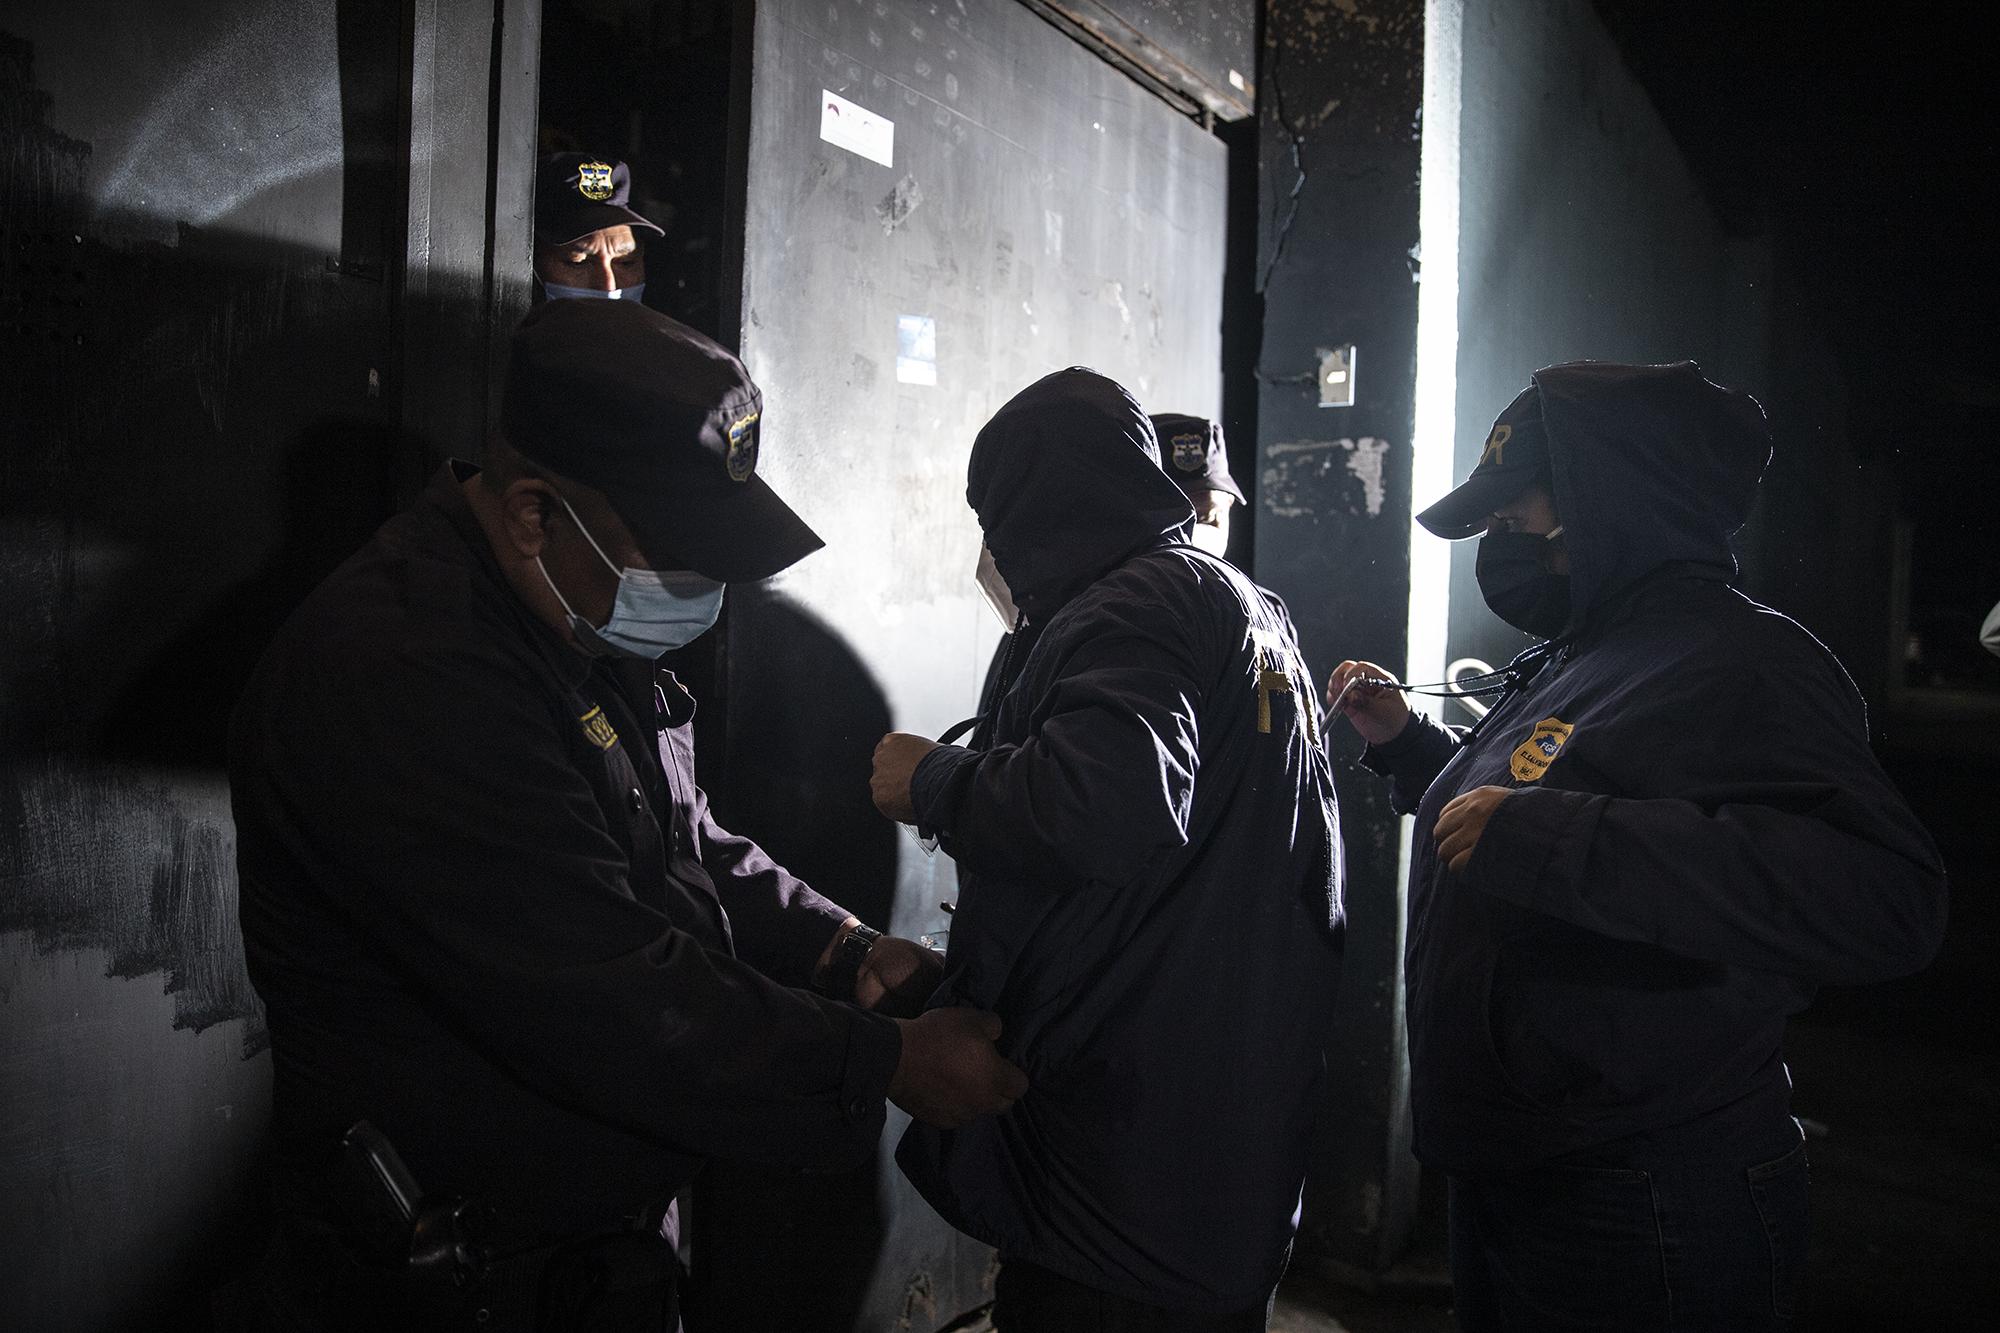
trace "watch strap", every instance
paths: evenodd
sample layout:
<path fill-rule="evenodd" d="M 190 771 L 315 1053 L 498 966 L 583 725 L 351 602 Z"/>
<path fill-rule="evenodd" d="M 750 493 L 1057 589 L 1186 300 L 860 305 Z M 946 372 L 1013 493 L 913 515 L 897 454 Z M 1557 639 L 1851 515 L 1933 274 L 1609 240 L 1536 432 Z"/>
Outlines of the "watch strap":
<path fill-rule="evenodd" d="M 850 1002 L 854 995 L 860 969 L 876 943 L 882 938 L 882 932 L 857 922 L 841 939 L 819 988 L 827 997 Z"/>

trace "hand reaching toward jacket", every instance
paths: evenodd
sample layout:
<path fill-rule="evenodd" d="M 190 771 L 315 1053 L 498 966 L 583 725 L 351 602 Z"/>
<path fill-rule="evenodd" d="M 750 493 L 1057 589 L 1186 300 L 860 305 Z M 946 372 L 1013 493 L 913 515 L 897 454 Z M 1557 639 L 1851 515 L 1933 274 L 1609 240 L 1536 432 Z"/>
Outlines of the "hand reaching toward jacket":
<path fill-rule="evenodd" d="M 968 1008 L 935 1008 L 914 1019 L 897 1020 L 903 1036 L 902 1055 L 888 1089 L 889 1098 L 919 1121 L 941 1128 L 956 1128 L 984 1116 L 1004 1112 L 1028 1089 L 1027 1075 L 1000 1055 L 994 1045 L 1003 1028 L 996 1014 Z"/>
<path fill-rule="evenodd" d="M 902 937 L 885 936 L 874 943 L 856 976 L 853 999 L 858 1006 L 898 1018 L 918 1017 L 943 976 L 943 960 L 937 951 Z"/>

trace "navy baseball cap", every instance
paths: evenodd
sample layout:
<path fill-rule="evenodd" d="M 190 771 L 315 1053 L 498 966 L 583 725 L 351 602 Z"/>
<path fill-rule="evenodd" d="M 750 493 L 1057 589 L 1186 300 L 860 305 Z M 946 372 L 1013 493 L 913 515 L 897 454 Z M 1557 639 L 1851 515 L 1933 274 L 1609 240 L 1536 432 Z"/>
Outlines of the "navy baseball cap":
<path fill-rule="evenodd" d="M 711 339 L 633 301 L 551 301 L 532 310 L 513 335 L 502 395 L 500 430 L 508 444 L 534 463 L 602 492 L 655 569 L 689 569 L 722 582 L 765 579 L 825 545 L 817 535 L 757 474 L 762 396 L 738 358 Z"/>
<path fill-rule="evenodd" d="M 1458 540 L 1483 534 L 1495 509 L 1511 501 L 1536 482 L 1547 484 L 1552 474 L 1547 434 L 1538 389 L 1532 385 L 1518 395 L 1493 423 L 1479 460 L 1468 479 L 1416 516 L 1416 521 L 1433 534 L 1448 540 Z"/>
<path fill-rule="evenodd" d="M 602 229 L 622 225 L 664 234 L 661 228 L 630 207 L 630 172 L 624 161 L 579 153 L 560 153 L 544 158 L 538 170 L 535 195 L 535 239 L 538 244 L 565 244 Z"/>
<path fill-rule="evenodd" d="M 1223 431 L 1219 423 L 1208 419 L 1182 414 L 1164 413 L 1150 416 L 1160 448 L 1163 469 L 1186 493 L 1201 490 L 1219 491 L 1231 495 L 1241 504 L 1248 501 L 1229 471 Z"/>

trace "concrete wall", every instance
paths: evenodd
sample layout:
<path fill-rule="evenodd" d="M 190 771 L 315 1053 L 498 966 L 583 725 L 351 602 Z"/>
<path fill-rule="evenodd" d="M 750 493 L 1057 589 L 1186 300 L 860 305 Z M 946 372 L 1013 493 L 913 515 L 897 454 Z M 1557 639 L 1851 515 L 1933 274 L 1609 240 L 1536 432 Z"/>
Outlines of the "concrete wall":
<path fill-rule="evenodd" d="M 1799 620 L 1837 654 L 1867 699 L 1872 732 L 1878 741 L 1890 734 L 1891 672 L 1899 646 L 1892 642 L 1897 612 L 1896 520 L 1904 489 L 1891 451 L 1864 448 L 1851 418 L 1849 376 L 1826 329 L 1812 319 L 1805 292 L 1825 276 L 1811 271 L 1780 237 L 1770 266 L 1773 321 L 1765 388 L 1755 389 L 1772 422 L 1775 454 L 1759 490 L 1758 502 L 1738 542 L 1745 592 Z"/>
<path fill-rule="evenodd" d="M 1630 73 L 1587 0 L 1472 0 L 1463 5 L 1459 193 L 1460 221 L 1455 481 L 1469 473 L 1492 420 L 1540 366 L 1579 358 L 1646 363 L 1695 359 L 1712 380 L 1769 395 L 1770 278 L 1765 245 L 1727 237 L 1646 94 Z M 1529 641 L 1487 613 L 1473 577 L 1474 542 L 1453 550 L 1449 654 L 1503 663 Z"/>
<path fill-rule="evenodd" d="M 443 451 L 479 443 L 493 333 L 525 273 L 527 139 L 510 144 L 517 188 L 497 189 L 487 148 L 533 119 L 488 97 L 532 48 L 535 15 L 508 0 L 433 6 L 419 19 L 399 0 L 23 0 L 0 14 L 0 577 L 0 1257 L 0 1328 L 21 1329 L 207 1328 L 210 1289 L 261 1245 L 259 1162 L 269 1115 L 270 1073 L 262 1016 L 242 965 L 223 742 L 229 708 L 271 629 L 400 502 Z"/>
<path fill-rule="evenodd" d="M 1320 679 L 1344 656 L 1367 656 L 1401 669 L 1408 600 L 1410 496 L 1420 301 L 1411 262 L 1419 241 L 1420 144 L 1416 134 L 1424 88 L 1426 27 L 1424 0 L 1269 0 L 1260 70 L 1258 283 L 1264 299 L 1257 390 L 1255 576 L 1288 602 L 1310 670 Z M 1383 784 L 1352 762 L 1361 744 L 1343 724 L 1329 734 L 1342 816 L 1348 920 L 1340 995 L 1328 1047 L 1322 1124 L 1306 1187 L 1298 1251 L 1302 1262 L 1343 1273 L 1386 1270 L 1407 1242 L 1416 1205 L 1416 1172 L 1409 1152 L 1402 974 L 1405 912 L 1397 820 Z M 1326 352 L 1352 344 L 1356 349 L 1352 404 L 1324 406 L 1320 383 Z"/>

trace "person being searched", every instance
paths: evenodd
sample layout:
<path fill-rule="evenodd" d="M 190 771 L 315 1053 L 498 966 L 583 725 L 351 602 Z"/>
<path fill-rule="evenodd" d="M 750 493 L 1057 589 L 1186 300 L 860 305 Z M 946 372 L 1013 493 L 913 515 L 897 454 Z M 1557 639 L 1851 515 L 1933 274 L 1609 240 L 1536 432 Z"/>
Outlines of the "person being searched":
<path fill-rule="evenodd" d="M 1316 698 L 1284 604 L 1217 556 L 1189 544 L 1193 506 L 1163 470 L 1152 424 L 1121 386 L 1086 369 L 1068 369 L 1022 390 L 981 429 L 969 457 L 967 497 L 985 534 L 989 590 L 1036 638 L 966 747 L 893 732 L 877 746 L 871 793 L 883 814 L 940 838 L 962 875 L 938 1004 L 994 1011 L 1004 1021 L 1000 1051 L 1027 1071 L 1030 1087 L 1008 1112 L 956 1126 L 914 1125 L 901 1141 L 897 1161 L 918 1190 L 950 1223 L 1000 1250 L 993 1323 L 1003 1333 L 1262 1330 L 1295 1231 L 1344 932 L 1337 813 Z"/>
<path fill-rule="evenodd" d="M 542 159 L 536 179 L 533 266 L 537 300 L 592 299 L 642 301 L 646 278 L 644 242 L 664 231 L 630 206 L 631 179 L 628 165 L 621 160 L 579 153 L 555 153 Z"/>
<path fill-rule="evenodd" d="M 1414 1149 L 1421 1162 L 1448 1175 L 1450 1255 L 1459 1323 L 1464 1329 L 1782 1329 L 1794 1311 L 1807 1244 L 1807 1158 L 1780 1049 L 1787 1016 L 1806 1008 L 1820 983 L 1858 984 L 1914 972 L 1936 953 L 1944 926 L 1947 884 L 1936 848 L 1871 754 L 1862 700 L 1839 661 L 1802 626 L 1736 591 L 1730 538 L 1747 517 L 1772 446 L 1762 408 L 1748 395 L 1710 383 L 1692 362 L 1651 366 L 1583 362 L 1544 368 L 1496 420 L 1471 477 L 1417 518 L 1443 539 L 1479 538 L 1478 586 L 1495 615 L 1541 640 L 1498 674 L 1500 698 L 1473 728 L 1445 728 L 1410 710 L 1391 674 L 1371 661 L 1344 661 L 1330 676 L 1329 701 L 1369 743 L 1361 762 L 1391 780 L 1394 807 L 1415 815 L 1406 960 Z"/>
<path fill-rule="evenodd" d="M 1220 558 L 1227 556 L 1232 506 L 1245 502 L 1242 490 L 1230 473 L 1221 423 L 1185 414 L 1150 414 L 1165 473 L 1179 486 L 1194 509 L 1194 522 L 1190 532 L 1189 543 Z M 1009 611 L 996 601 L 993 590 L 1002 583 L 984 552 L 977 574 L 981 587 L 1006 630 L 993 655 L 980 689 L 980 713 L 991 713 L 996 701 L 993 693 L 1007 674 L 1009 654 L 1025 659 L 1039 630 L 1031 624 L 1017 627 Z"/>
<path fill-rule="evenodd" d="M 533 310 L 514 335 L 497 433 L 483 469 L 456 460 L 298 609 L 260 662 L 233 719 L 230 747 L 242 926 L 250 974 L 265 1004 L 274 1059 L 278 1221 L 262 1327 L 675 1328 L 674 1198 L 709 1155 L 810 1168 L 853 1167 L 875 1150 L 891 1099 L 921 1122 L 951 1129 L 1006 1109 L 1024 1077 L 995 1051 L 998 1019 L 964 1008 L 920 1009 L 942 967 L 931 950 L 872 931 L 717 822 L 695 777 L 691 697 L 653 660 L 713 625 L 728 582 L 769 577 L 822 544 L 758 474 L 762 397 L 737 359 L 710 340 L 633 302 L 555 301 Z M 417 1198 L 465 1205 L 411 1218 Z"/>

